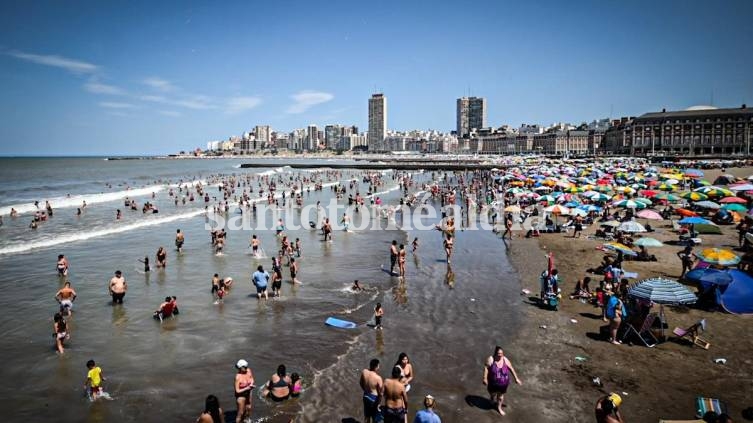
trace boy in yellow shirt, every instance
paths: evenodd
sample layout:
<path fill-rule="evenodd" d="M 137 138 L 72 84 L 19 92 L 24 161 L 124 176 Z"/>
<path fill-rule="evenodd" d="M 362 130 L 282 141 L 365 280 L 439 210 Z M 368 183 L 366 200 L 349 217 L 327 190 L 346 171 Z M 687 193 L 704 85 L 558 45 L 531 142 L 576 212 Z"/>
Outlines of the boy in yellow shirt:
<path fill-rule="evenodd" d="M 104 392 L 101 383 L 105 378 L 102 373 L 102 369 L 96 365 L 95 360 L 90 360 L 85 364 L 89 370 L 87 374 L 87 377 L 84 388 L 88 389 L 87 392 L 91 401 L 93 401 L 104 395 Z"/>

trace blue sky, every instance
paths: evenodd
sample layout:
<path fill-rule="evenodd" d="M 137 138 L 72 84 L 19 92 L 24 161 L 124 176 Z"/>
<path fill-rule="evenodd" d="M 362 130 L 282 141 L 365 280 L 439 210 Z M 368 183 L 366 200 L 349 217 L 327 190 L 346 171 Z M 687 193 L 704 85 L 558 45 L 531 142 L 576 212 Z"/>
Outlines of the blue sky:
<path fill-rule="evenodd" d="M 615 117 L 711 103 L 722 108 L 753 102 L 753 1 L 509 2 L 496 1 L 460 2 L 425 1 L 175 2 L 30 1 L 12 0 L 0 2 L 0 155 L 161 154 L 205 145 L 208 140 L 223 139 L 265 123 L 284 131 L 312 124 L 354 124 L 367 129 L 367 99 L 376 89 L 388 97 L 388 128 L 393 129 L 455 129 L 455 98 L 469 94 L 487 97 L 489 125 L 586 121 L 611 115 Z"/>

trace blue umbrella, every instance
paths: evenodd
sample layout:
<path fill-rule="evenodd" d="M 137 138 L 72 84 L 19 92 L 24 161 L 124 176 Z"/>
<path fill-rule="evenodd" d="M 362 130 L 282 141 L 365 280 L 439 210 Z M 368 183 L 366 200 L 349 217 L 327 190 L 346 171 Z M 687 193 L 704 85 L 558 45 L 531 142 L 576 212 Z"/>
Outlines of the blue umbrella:
<path fill-rule="evenodd" d="M 654 278 L 641 281 L 629 288 L 628 295 L 632 297 L 649 301 L 662 305 L 694 304 L 697 300 L 696 296 L 685 286 L 675 281 L 661 278 Z"/>
<path fill-rule="evenodd" d="M 689 281 L 701 283 L 705 283 L 724 286 L 730 284 L 733 280 L 733 278 L 728 271 L 708 268 L 704 269 L 694 269 L 685 274 L 685 279 Z"/>
<path fill-rule="evenodd" d="M 706 219 L 699 217 L 693 216 L 691 217 L 687 217 L 682 219 L 677 223 L 684 224 L 712 224 L 712 222 Z"/>

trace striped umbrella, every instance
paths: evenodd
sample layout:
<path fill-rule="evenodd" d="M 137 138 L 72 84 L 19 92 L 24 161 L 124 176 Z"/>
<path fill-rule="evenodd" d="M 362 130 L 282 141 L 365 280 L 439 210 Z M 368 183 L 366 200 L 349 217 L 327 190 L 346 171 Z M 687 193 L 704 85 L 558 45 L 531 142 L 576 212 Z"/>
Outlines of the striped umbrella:
<path fill-rule="evenodd" d="M 674 191 L 676 190 L 676 186 L 671 184 L 665 183 L 661 183 L 655 188 L 662 191 Z"/>
<path fill-rule="evenodd" d="M 638 201 L 630 200 L 623 200 L 613 203 L 614 206 L 632 209 L 643 209 L 647 207 L 648 206 L 644 203 Z"/>
<path fill-rule="evenodd" d="M 735 193 L 728 189 L 715 186 L 705 186 L 707 187 L 702 187 L 695 190 L 695 192 L 700 192 L 710 197 L 726 197 L 735 196 Z"/>
<path fill-rule="evenodd" d="M 628 295 L 635 298 L 645 300 L 662 305 L 671 305 L 692 304 L 697 301 L 696 296 L 685 286 L 675 281 L 661 278 L 654 278 L 641 281 L 630 287 L 628 291 Z"/>
<path fill-rule="evenodd" d="M 700 260 L 711 264 L 715 264 L 723 266 L 730 266 L 738 264 L 742 259 L 732 251 L 727 249 L 713 248 L 707 248 L 695 254 Z"/>
<path fill-rule="evenodd" d="M 640 198 L 635 198 L 634 201 L 643 203 L 644 204 L 648 206 L 652 205 L 653 203 L 650 199 L 642 197 L 638 197 Z"/>
<path fill-rule="evenodd" d="M 623 244 L 616 242 L 611 242 L 603 244 L 604 248 L 615 251 L 621 251 L 624 255 L 633 256 L 637 256 L 637 253 L 627 246 Z"/>
<path fill-rule="evenodd" d="M 655 194 L 654 198 L 659 200 L 663 200 L 671 202 L 675 202 L 681 200 L 679 199 L 681 198 L 674 194 L 666 193 L 660 193 L 656 195 Z"/>

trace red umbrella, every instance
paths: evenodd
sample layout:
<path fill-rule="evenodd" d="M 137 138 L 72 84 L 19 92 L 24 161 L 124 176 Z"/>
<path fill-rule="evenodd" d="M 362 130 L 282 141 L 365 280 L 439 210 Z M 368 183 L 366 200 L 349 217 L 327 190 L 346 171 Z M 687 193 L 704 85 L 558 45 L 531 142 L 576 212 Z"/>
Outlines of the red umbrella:
<path fill-rule="evenodd" d="M 651 190 L 643 190 L 639 192 L 645 197 L 650 198 L 651 198 L 655 196 L 659 193 L 659 191 Z"/>

